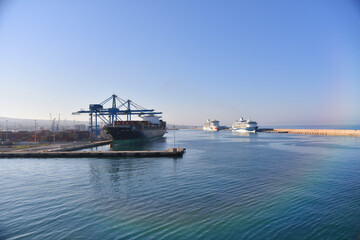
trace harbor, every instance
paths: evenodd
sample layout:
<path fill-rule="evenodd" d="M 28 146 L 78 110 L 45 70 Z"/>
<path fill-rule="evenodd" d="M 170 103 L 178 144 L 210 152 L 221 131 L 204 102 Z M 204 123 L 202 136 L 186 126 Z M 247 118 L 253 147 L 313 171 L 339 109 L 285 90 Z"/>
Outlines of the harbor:
<path fill-rule="evenodd" d="M 164 233 L 153 229 L 166 229 L 170 226 L 169 238 L 177 239 L 177 228 L 185 231 L 184 239 L 204 239 L 195 237 L 198 231 L 204 232 L 204 238 L 211 239 L 222 239 L 225 233 L 235 228 L 240 230 L 234 238 L 239 239 L 248 232 L 255 233 L 259 227 L 267 231 L 253 236 L 255 240 L 278 233 L 279 239 L 286 239 L 288 230 L 311 223 L 315 226 L 329 225 L 333 227 L 325 230 L 319 227 L 310 228 L 303 234 L 307 240 L 320 235 L 331 240 L 335 232 L 344 239 L 356 239 L 354 233 L 359 230 L 358 192 L 356 187 L 360 181 L 358 159 L 360 155 L 359 146 L 360 138 L 348 137 L 332 137 L 321 135 L 300 135 L 260 133 L 239 134 L 228 131 L 208 132 L 197 130 L 185 130 L 181 129 L 175 132 L 177 145 L 187 149 L 183 157 L 135 157 L 131 156 L 111 157 L 70 157 L 69 153 L 79 155 L 76 151 L 52 152 L 47 154 L 67 154 L 61 157 L 7 158 L 0 158 L 1 192 L 1 213 L 3 224 L 3 239 L 15 238 L 23 232 L 29 232 L 28 239 L 55 239 L 64 238 L 66 232 L 73 229 L 71 238 L 95 238 L 102 239 L 131 238 L 127 235 L 130 231 L 134 238 L 143 239 L 162 239 Z M 160 139 L 134 148 L 135 152 L 142 151 L 157 151 L 174 147 L 171 133 L 165 134 L 165 139 Z M 117 149 L 116 142 L 96 147 L 87 153 L 113 151 Z M 312 214 L 313 208 L 327 215 Z M 218 215 L 220 219 L 208 220 Z M 132 149 L 127 145 L 120 149 Z M 214 228 L 214 224 L 218 224 L 219 228 Z"/>
<path fill-rule="evenodd" d="M 22 140 L 32 141 L 31 144 L 25 143 L 16 143 L 7 139 L 19 139 L 19 134 L 8 133 L 6 121 L 6 130 L 3 135 L 5 140 L 1 142 L 0 149 L 0 158 L 84 158 L 119 157 L 181 157 L 185 152 L 185 148 L 181 148 L 173 147 L 166 150 L 144 151 L 135 151 L 128 149 L 121 151 L 77 151 L 84 149 L 89 149 L 100 146 L 112 144 L 114 141 L 123 142 L 129 140 L 144 141 L 160 138 L 166 133 L 166 122 L 160 119 L 162 112 L 156 112 L 152 109 L 147 109 L 137 104 L 130 100 L 123 100 L 114 94 L 98 104 L 89 104 L 89 110 L 81 110 L 73 113 L 74 115 L 83 114 L 90 114 L 90 124 L 88 133 L 89 141 L 75 142 L 76 141 L 56 142 L 56 135 L 65 135 L 54 129 L 59 129 L 60 116 L 56 128 L 54 123 L 51 130 L 45 131 L 43 130 L 39 133 L 36 132 L 36 120 L 35 123 L 35 131 L 32 133 L 21 134 Z M 72 133 L 75 141 L 75 128 L 74 131 L 67 131 L 66 134 Z M 104 106 L 108 103 L 112 103 L 110 109 Z M 42 142 L 36 142 L 40 139 L 46 139 Z M 134 114 L 137 119 L 131 119 Z M 99 126 L 100 121 L 103 125 L 103 127 Z M 49 139 L 54 140 L 54 142 L 50 142 Z M 61 140 L 68 139 L 63 137 Z M 38 137 L 44 135 L 44 137 Z"/>
<path fill-rule="evenodd" d="M 255 240 L 360 239 L 360 70 L 360 14 L 360 0 L 330 1 L 106 1 L 93 0 L 62 1 L 0 1 L 0 88 L 0 240 L 67 239 L 184 240 Z"/>

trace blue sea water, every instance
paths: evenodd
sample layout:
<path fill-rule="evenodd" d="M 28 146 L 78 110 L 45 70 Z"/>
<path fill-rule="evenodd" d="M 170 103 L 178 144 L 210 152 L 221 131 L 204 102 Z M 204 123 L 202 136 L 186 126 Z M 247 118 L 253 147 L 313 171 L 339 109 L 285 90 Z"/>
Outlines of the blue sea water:
<path fill-rule="evenodd" d="M 99 150 L 159 150 L 174 146 L 174 132 L 176 146 L 186 147 L 187 153 L 181 158 L 163 158 L 41 159 L 0 159 L 0 239 L 359 239 L 360 232 L 360 138 L 352 137 L 279 134 L 266 133 L 246 134 L 236 134 L 229 131 L 215 132 L 205 132 L 197 130 L 180 130 L 167 133 L 165 138 L 147 142 L 128 142 L 96 148 Z"/>

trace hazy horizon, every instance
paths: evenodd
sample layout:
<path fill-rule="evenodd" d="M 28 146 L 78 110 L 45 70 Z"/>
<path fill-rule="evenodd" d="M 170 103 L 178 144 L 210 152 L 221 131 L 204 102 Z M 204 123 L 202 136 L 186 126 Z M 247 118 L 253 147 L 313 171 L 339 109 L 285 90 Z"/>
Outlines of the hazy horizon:
<path fill-rule="evenodd" d="M 360 124 L 360 4 L 354 0 L 340 1 L 278 1 L 274 2 L 222 1 L 37 1 L 0 1 L 0 85 L 2 90 L 0 96 L 0 117 L 50 120 L 49 113 L 67 120 L 88 121 L 88 115 L 74 116 L 72 112 L 88 108 L 89 104 L 100 103 L 114 93 L 124 99 L 130 99 L 142 106 L 162 112 L 163 119 L 171 124 L 201 126 L 208 118 L 217 119 L 223 125 L 229 126 L 240 117 L 250 118 L 258 122 L 259 126 L 280 125 L 349 125 Z"/>
<path fill-rule="evenodd" d="M 31 131 L 35 125 L 34 121 L 37 120 L 37 128 L 46 126 L 47 127 L 51 125 L 50 119 L 25 119 L 2 117 L 0 115 L 0 130 L 5 129 L 6 125 L 6 120 L 8 120 L 8 129 L 12 131 L 14 129 L 19 130 L 21 125 L 22 128 L 27 127 Z M 327 127 L 335 130 L 337 126 L 340 129 L 360 129 L 360 124 L 350 124 L 336 125 L 314 124 L 316 125 L 310 124 L 285 124 L 281 125 L 271 124 L 260 124 L 259 128 L 284 127 L 288 127 L 292 128 L 299 127 L 303 128 L 306 127 L 312 128 L 311 127 L 325 128 Z M 57 117 L 54 122 L 58 123 L 60 127 L 72 127 L 74 124 L 74 120 L 61 119 L 59 123 Z M 203 123 L 197 125 L 193 124 L 179 124 L 167 122 L 167 127 L 172 128 L 173 126 L 178 127 L 202 127 Z M 87 120 L 83 120 L 81 121 L 75 121 L 76 125 L 80 124 L 89 125 L 91 121 Z M 231 127 L 232 123 L 228 124 L 224 124 L 220 121 L 220 125 L 224 126 Z M 104 124 L 100 122 L 99 125 Z M 16 125 L 15 127 L 14 122 Z"/>

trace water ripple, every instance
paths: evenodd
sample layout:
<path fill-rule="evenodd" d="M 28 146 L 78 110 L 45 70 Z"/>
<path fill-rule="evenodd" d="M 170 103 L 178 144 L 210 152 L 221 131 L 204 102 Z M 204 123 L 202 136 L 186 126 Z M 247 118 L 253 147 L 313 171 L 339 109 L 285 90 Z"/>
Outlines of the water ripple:
<path fill-rule="evenodd" d="M 229 132 L 209 133 L 188 130 L 177 132 L 177 142 L 188 149 L 187 154 L 181 159 L 148 158 L 134 159 L 0 159 L 0 239 L 188 239 L 356 239 L 360 233 L 360 188 L 360 161 L 360 150 L 357 142 L 342 138 L 321 136 L 301 136 L 266 134 L 243 136 L 233 135 Z M 172 142 L 161 141 L 150 143 L 154 149 L 171 147 Z"/>

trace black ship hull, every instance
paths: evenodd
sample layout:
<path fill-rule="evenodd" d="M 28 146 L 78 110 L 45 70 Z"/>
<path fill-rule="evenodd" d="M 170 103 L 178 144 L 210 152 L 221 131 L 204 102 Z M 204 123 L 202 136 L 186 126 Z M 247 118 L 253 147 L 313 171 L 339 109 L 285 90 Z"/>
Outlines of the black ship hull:
<path fill-rule="evenodd" d="M 166 133 L 166 129 L 159 129 L 161 128 L 155 129 L 140 129 L 124 128 L 108 126 L 104 128 L 105 131 L 112 136 L 113 140 L 135 139 L 150 138 L 161 137 Z"/>

